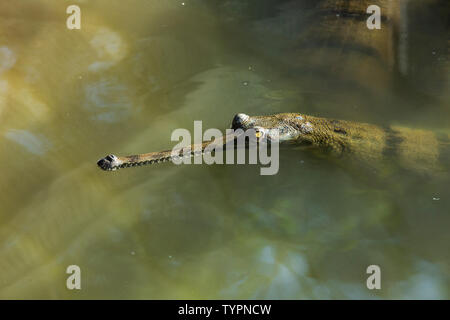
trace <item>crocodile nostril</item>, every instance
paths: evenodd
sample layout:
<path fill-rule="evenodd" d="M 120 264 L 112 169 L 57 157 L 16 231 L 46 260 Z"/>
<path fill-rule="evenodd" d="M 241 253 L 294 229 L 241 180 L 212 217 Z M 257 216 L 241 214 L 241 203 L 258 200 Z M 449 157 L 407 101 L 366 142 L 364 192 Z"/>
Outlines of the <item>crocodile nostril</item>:
<path fill-rule="evenodd" d="M 107 161 L 103 158 L 101 159 L 97 162 L 97 164 L 100 168 L 105 169 L 107 166 Z"/>

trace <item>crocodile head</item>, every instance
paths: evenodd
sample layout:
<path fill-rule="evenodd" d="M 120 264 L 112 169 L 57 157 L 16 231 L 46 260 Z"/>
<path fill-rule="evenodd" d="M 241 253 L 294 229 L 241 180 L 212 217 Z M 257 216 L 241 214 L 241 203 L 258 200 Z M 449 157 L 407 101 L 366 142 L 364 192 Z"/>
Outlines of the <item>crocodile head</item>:
<path fill-rule="evenodd" d="M 122 163 L 117 156 L 110 154 L 103 158 L 99 160 L 98 159 L 97 165 L 102 169 L 108 171 L 113 171 L 119 168 Z"/>
<path fill-rule="evenodd" d="M 235 130 L 240 129 L 244 130 L 253 129 L 255 130 L 258 138 L 266 137 L 270 141 L 276 140 L 280 142 L 296 140 L 299 136 L 300 133 L 297 127 L 292 124 L 292 114 L 282 114 L 267 116 L 249 116 L 242 113 L 234 115 L 231 128 Z M 294 116 L 302 117 L 299 115 L 294 113 Z"/>

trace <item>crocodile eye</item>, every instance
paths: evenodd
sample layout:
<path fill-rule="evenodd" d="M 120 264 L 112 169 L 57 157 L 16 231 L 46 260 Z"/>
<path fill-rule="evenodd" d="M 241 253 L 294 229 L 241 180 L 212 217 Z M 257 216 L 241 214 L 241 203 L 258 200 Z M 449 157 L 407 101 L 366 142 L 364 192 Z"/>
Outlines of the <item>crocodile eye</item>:
<path fill-rule="evenodd" d="M 257 131 L 256 133 L 255 131 L 255 135 L 258 139 L 259 138 L 262 136 L 262 132 L 261 131 Z"/>
<path fill-rule="evenodd" d="M 243 128 L 241 129 L 247 128 L 250 126 L 251 122 L 250 118 L 248 115 L 241 113 L 237 114 L 236 114 L 232 121 L 232 125 L 231 128 L 234 129 Z"/>

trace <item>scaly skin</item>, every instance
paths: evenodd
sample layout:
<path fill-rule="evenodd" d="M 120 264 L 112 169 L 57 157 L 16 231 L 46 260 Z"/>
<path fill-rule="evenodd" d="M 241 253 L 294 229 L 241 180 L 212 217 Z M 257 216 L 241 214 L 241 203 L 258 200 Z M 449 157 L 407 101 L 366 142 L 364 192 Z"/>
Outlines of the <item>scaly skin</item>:
<path fill-rule="evenodd" d="M 218 141 L 209 141 L 198 144 L 193 144 L 184 148 L 177 148 L 179 149 L 161 151 L 120 157 L 111 154 L 99 160 L 96 164 L 102 169 L 108 171 L 113 171 L 122 168 L 146 165 L 169 161 L 169 162 L 186 157 L 190 157 L 202 155 L 217 148 L 225 147 L 228 143 L 232 142 L 236 137 L 234 134 L 221 137 Z"/>
<path fill-rule="evenodd" d="M 335 157 L 343 158 L 346 163 L 349 159 L 362 161 L 373 167 L 377 167 L 383 162 L 395 161 L 403 168 L 423 174 L 433 174 L 446 171 L 450 160 L 450 134 L 437 134 L 431 131 L 394 126 L 382 127 L 371 124 L 322 118 L 296 113 L 283 113 L 269 116 L 256 116 L 252 117 L 242 114 L 238 114 L 233 121 L 233 128 L 258 128 L 270 139 L 271 132 L 277 129 L 279 133 L 279 141 L 307 145 L 319 152 L 329 154 Z"/>
<path fill-rule="evenodd" d="M 450 151 L 450 136 L 446 134 L 438 135 L 430 131 L 393 126 L 383 128 L 372 124 L 322 118 L 296 113 L 283 113 L 266 116 L 250 116 L 243 114 L 237 114 L 232 121 L 232 129 L 239 129 L 246 130 L 253 129 L 257 132 L 260 139 L 265 137 L 269 141 L 276 139 L 279 143 L 309 146 L 319 152 L 340 158 L 361 160 L 373 165 L 395 158 L 402 167 L 422 173 L 443 171 L 448 162 Z M 105 170 L 115 170 L 120 168 L 169 161 L 184 156 L 190 157 L 204 154 L 217 147 L 222 148 L 228 143 L 233 141 L 237 137 L 232 134 L 223 137 L 211 145 L 211 141 L 196 145 L 191 145 L 189 153 L 183 153 L 181 149 L 158 152 L 121 157 L 110 155 L 98 161 L 99 167 Z"/>

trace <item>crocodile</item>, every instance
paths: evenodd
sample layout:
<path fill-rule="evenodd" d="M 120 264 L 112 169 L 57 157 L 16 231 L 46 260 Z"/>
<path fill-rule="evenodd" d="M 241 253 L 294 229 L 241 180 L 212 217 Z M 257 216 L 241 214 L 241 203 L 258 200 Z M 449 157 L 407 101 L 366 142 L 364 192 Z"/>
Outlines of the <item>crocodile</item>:
<path fill-rule="evenodd" d="M 356 160 L 373 166 L 394 161 L 403 168 L 422 173 L 438 173 L 447 172 L 450 156 L 450 134 L 443 132 L 437 133 L 433 131 L 397 126 L 382 126 L 366 123 L 343 120 L 330 119 L 297 113 L 283 113 L 271 115 L 252 116 L 240 112 L 232 119 L 231 130 L 245 132 L 253 128 L 257 139 L 266 139 L 269 143 L 275 141 L 283 145 L 293 145 L 302 146 L 318 154 L 327 155 L 335 159 Z M 137 166 L 175 160 L 184 157 L 198 156 L 227 147 L 236 140 L 236 134 L 231 133 L 214 140 L 192 145 L 187 149 L 178 149 L 119 157 L 111 154 L 99 160 L 96 164 L 103 170 L 116 170 L 121 168 Z"/>

